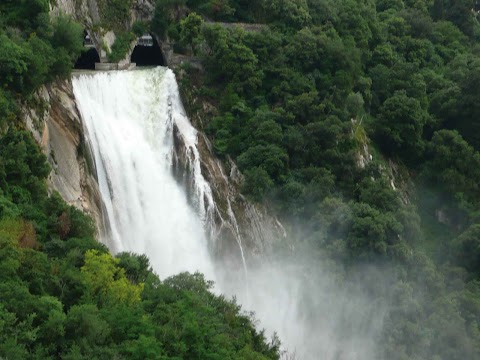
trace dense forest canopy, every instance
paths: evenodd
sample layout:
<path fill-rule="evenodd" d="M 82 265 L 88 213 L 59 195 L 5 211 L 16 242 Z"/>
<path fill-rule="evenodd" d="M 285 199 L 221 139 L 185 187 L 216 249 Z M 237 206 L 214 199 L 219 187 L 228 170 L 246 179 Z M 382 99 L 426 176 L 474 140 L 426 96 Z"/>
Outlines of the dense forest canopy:
<path fill-rule="evenodd" d="M 366 264 L 391 272 L 390 283 L 369 287 L 373 297 L 390 299 L 377 349 L 378 359 L 480 359 L 480 19 L 478 2 L 469 0 L 157 0 L 152 23 L 128 23 L 130 1 L 101 0 L 102 24 L 122 30 L 110 58 L 121 58 L 132 37 L 147 30 L 175 44 L 175 50 L 201 61 L 203 69 L 185 64 L 178 72 L 189 113 L 201 113 L 207 132 L 219 157 L 234 159 L 244 175 L 243 191 L 254 201 L 265 203 L 285 222 L 296 251 L 278 249 L 302 259 L 303 253 L 315 258 L 307 264 L 312 269 L 326 260 L 346 268 L 342 282 L 354 282 L 357 269 Z M 68 76 L 82 49 L 83 27 L 65 17 L 50 19 L 48 0 L 5 0 L 0 3 L 0 349 L 0 356 L 9 359 L 42 358 L 83 359 L 105 358 L 152 359 L 278 359 L 279 341 L 266 342 L 264 334 L 255 329 L 252 318 L 243 314 L 237 304 L 209 292 L 212 285 L 199 274 L 182 274 L 163 281 L 153 274 L 146 257 L 132 254 L 109 255 L 106 248 L 95 241 L 92 220 L 47 192 L 45 182 L 50 169 L 31 136 L 21 128 L 19 105 L 39 106 L 32 95 L 42 84 Z M 254 31 L 214 23 L 231 22 L 263 24 Z"/>

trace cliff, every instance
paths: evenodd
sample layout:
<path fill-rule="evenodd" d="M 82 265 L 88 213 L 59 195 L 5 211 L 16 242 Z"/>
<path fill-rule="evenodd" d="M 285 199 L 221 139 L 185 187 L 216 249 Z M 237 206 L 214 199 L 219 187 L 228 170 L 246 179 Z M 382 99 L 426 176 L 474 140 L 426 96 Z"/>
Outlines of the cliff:
<path fill-rule="evenodd" d="M 35 96 L 36 103 L 44 105 L 36 108 L 23 107 L 22 113 L 25 124 L 32 133 L 46 155 L 52 168 L 48 181 L 48 187 L 51 192 L 57 191 L 67 203 L 76 207 L 91 215 L 95 219 L 99 233 L 103 233 L 104 226 L 101 201 L 97 183 L 92 168 L 87 146 L 85 144 L 82 123 L 76 106 L 70 81 L 58 81 L 40 89 Z"/>

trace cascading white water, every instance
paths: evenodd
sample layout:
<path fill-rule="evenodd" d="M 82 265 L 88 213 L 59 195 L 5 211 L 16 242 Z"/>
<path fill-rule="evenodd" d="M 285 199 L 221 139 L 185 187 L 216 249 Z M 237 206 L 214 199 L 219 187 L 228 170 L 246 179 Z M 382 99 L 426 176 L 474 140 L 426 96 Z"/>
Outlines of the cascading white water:
<path fill-rule="evenodd" d="M 154 269 L 162 278 L 183 271 L 201 271 L 210 279 L 215 279 L 204 229 L 214 205 L 210 188 L 201 175 L 198 151 L 196 147 L 196 131 L 187 119 L 178 96 L 178 90 L 173 71 L 159 67 L 154 69 L 148 69 L 126 72 L 116 72 L 85 74 L 73 77 L 73 88 L 79 110 L 83 119 L 87 137 L 92 147 L 101 195 L 104 202 L 110 226 L 110 237 L 105 240 L 113 252 L 129 251 L 148 255 Z M 174 148 L 173 143 L 173 128 L 175 124 L 187 147 L 186 152 L 191 156 L 195 189 L 194 207 L 190 206 L 186 194 L 174 178 L 171 171 Z"/>
<path fill-rule="evenodd" d="M 108 218 L 110 231 L 104 240 L 113 252 L 127 251 L 146 254 L 156 272 L 162 278 L 184 271 L 201 271 L 209 279 L 219 282 L 217 289 L 236 296 L 247 310 L 255 310 L 262 326 L 267 327 L 268 333 L 278 332 L 286 348 L 296 351 L 299 359 L 354 360 L 374 359 L 375 339 L 382 320 L 380 308 L 359 289 L 338 289 L 336 275 L 309 265 L 304 258 L 300 261 L 285 260 L 278 263 L 263 261 L 260 267 L 250 269 L 248 278 L 239 230 L 229 202 L 230 222 L 235 232 L 244 264 L 245 277 L 251 291 L 245 291 L 245 285 L 231 280 L 223 269 L 215 268 L 211 258 L 206 233 L 211 237 L 216 209 L 210 186 L 201 174 L 200 157 L 197 147 L 197 133 L 186 116 L 180 100 L 175 76 L 171 70 L 159 67 L 154 69 L 76 75 L 73 79 L 74 95 L 84 123 L 86 137 L 92 148 L 99 185 Z M 175 152 L 173 128 L 176 127 L 184 145 L 194 193 L 190 197 L 174 177 L 172 169 Z M 357 309 L 369 309 L 372 302 L 376 313 L 365 316 Z"/>

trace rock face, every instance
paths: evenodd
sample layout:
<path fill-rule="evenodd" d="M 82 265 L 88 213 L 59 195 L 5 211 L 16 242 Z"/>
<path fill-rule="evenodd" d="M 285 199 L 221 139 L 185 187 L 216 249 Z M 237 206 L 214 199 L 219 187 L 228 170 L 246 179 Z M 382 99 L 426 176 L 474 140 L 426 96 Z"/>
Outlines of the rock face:
<path fill-rule="evenodd" d="M 102 204 L 96 180 L 91 170 L 89 151 L 83 140 L 83 130 L 81 120 L 76 106 L 70 81 L 59 81 L 40 89 L 36 96 L 38 102 L 44 105 L 40 110 L 36 109 L 24 108 L 22 112 L 24 121 L 27 127 L 31 131 L 47 157 L 52 169 L 48 179 L 48 187 L 51 192 L 57 191 L 67 203 L 91 215 L 95 220 L 100 233 L 103 232 L 104 227 L 102 213 Z"/>
<path fill-rule="evenodd" d="M 50 14 L 54 17 L 64 14 L 69 16 L 89 27 L 95 24 L 100 22 L 100 18 L 98 8 L 97 0 L 57 0 L 50 3 Z"/>
<path fill-rule="evenodd" d="M 229 268 L 240 269 L 244 264 L 249 265 L 259 261 L 262 254 L 268 253 L 274 243 L 287 236 L 285 230 L 280 222 L 274 217 L 270 215 L 264 207 L 250 202 L 239 192 L 242 176 L 233 161 L 229 160 L 229 166 L 231 170 L 227 173 L 224 165 L 213 153 L 209 141 L 203 133 L 198 133 L 198 141 L 197 145 L 200 155 L 202 176 L 207 180 L 211 187 L 215 204 L 215 212 L 208 231 L 215 247 L 214 251 L 217 259 L 222 261 L 229 262 Z M 178 130 L 174 128 L 175 159 L 174 166 L 174 175 L 186 188 L 194 185 L 190 182 L 193 159 L 189 158 L 193 152 L 187 153 L 185 142 Z"/>

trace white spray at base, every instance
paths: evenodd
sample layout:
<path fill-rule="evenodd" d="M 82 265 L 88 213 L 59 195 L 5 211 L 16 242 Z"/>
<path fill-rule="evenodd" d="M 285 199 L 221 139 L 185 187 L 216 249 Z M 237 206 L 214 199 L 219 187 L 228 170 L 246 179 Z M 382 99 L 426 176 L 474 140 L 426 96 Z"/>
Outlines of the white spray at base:
<path fill-rule="evenodd" d="M 296 352 L 296 359 L 355 360 L 374 359 L 374 343 L 370 340 L 375 337 L 381 317 L 358 316 L 358 309 L 368 309 L 367 300 L 360 291 L 339 290 L 334 276 L 310 270 L 305 266 L 292 263 L 264 263 L 260 268 L 249 269 L 248 284 L 249 291 L 245 292 L 245 283 L 235 283 L 212 261 L 207 237 L 216 210 L 210 186 L 201 174 L 200 157 L 197 147 L 197 133 L 188 120 L 179 97 L 178 88 L 173 71 L 159 67 L 154 69 L 76 75 L 73 79 L 74 94 L 84 123 L 85 135 L 92 149 L 99 186 L 109 224 L 108 238 L 102 239 L 114 253 L 128 251 L 147 255 L 155 271 L 162 279 L 183 271 L 200 271 L 209 279 L 218 282 L 217 290 L 236 296 L 246 310 L 253 310 L 268 334 L 276 330 L 285 347 Z M 194 194 L 189 198 L 179 182 L 175 180 L 172 169 L 175 152 L 173 130 L 175 126 L 182 137 L 191 172 Z M 244 271 L 247 275 L 241 239 L 237 239 L 244 264 Z M 232 212 L 233 226 L 239 231 Z"/>

